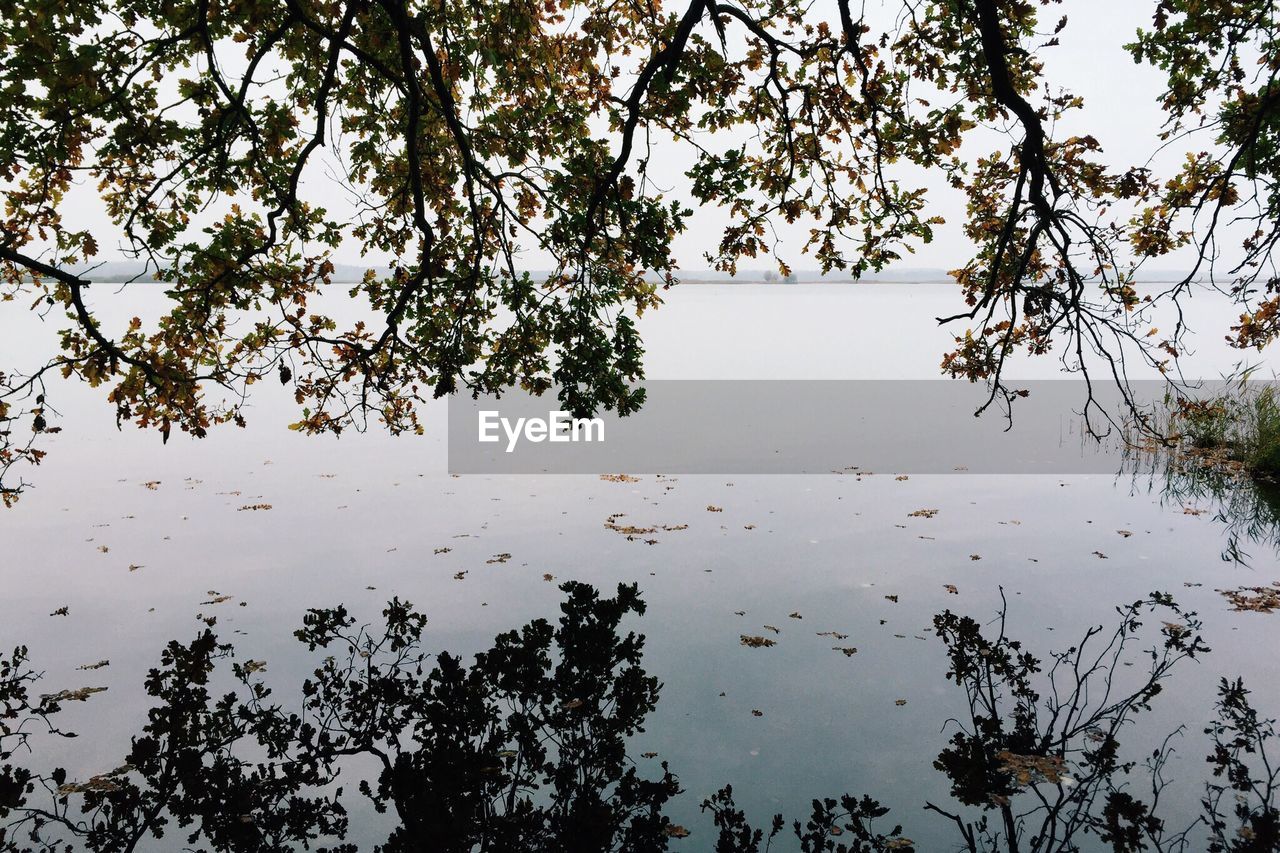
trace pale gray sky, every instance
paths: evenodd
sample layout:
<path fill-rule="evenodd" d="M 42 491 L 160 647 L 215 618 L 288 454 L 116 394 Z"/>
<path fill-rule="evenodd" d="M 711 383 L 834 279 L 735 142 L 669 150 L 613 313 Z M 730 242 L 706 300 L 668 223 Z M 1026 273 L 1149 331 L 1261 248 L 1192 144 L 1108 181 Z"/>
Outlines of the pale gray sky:
<path fill-rule="evenodd" d="M 1155 101 L 1163 82 L 1159 70 L 1135 64 L 1122 47 L 1138 27 L 1148 23 L 1155 0 L 1068 0 L 1043 12 L 1048 27 L 1064 12 L 1070 19 L 1059 46 L 1043 50 L 1050 80 L 1085 98 L 1085 110 L 1072 112 L 1056 136 L 1090 133 L 1102 143 L 1106 161 L 1118 167 L 1144 163 L 1156 148 L 1156 131 L 1163 117 Z M 929 189 L 934 212 L 947 219 L 932 244 L 917 246 L 917 254 L 903 260 L 902 266 L 951 268 L 962 264 L 970 252 L 961 230 L 964 209 L 962 196 L 945 186 L 937 174 L 926 174 L 919 177 Z M 673 249 L 682 268 L 692 270 L 707 268 L 703 254 L 717 243 L 729 216 L 720 208 L 696 208 L 687 231 L 676 238 Z M 693 161 L 692 151 L 678 144 L 664 144 L 656 149 L 650 174 L 655 183 L 670 190 L 670 196 L 688 202 L 686 170 Z M 91 182 L 87 181 L 72 194 L 67 219 L 77 227 L 88 227 L 105 236 L 115 233 L 101 208 Z M 331 152 L 306 177 L 306 193 L 337 213 L 349 209 L 343 189 L 325 177 L 324 162 L 332 167 L 336 162 Z M 816 267 L 814 261 L 799 254 L 810 223 L 778 227 L 782 254 L 792 266 L 801 269 Z M 961 156 L 977 156 L 1008 145 L 1007 140 L 975 132 Z M 869 12 L 888 20 L 896 14 L 899 3 L 869 1 Z M 101 240 L 102 252 L 98 260 L 121 260 L 118 242 L 109 236 Z M 349 242 L 337 254 L 338 262 L 360 264 L 359 247 Z M 838 20 L 834 0 L 816 0 L 813 14 Z M 533 249 L 526 254 L 525 267 L 534 269 L 549 266 L 548 256 Z M 763 269 L 771 264 L 764 258 L 744 262 L 743 269 Z M 1178 268 L 1178 259 L 1171 257 L 1151 266 L 1157 269 Z M 1179 151 L 1170 151 L 1158 161 L 1167 166 L 1181 159 Z"/>
<path fill-rule="evenodd" d="M 1126 166 L 1144 163 L 1157 147 L 1156 132 L 1164 117 L 1155 100 L 1163 85 L 1162 73 L 1148 65 L 1137 66 L 1123 48 L 1139 27 L 1149 24 L 1155 0 L 1067 0 L 1059 6 L 1050 6 L 1041 13 L 1050 29 L 1061 14 L 1068 14 L 1069 22 L 1061 37 L 1061 45 L 1043 50 L 1048 79 L 1084 98 L 1085 110 L 1069 112 L 1070 119 L 1059 127 L 1060 136 L 1091 134 L 1103 145 L 1106 163 Z M 968 257 L 969 245 L 961 230 L 964 211 L 964 198 L 935 175 L 923 176 L 936 212 L 948 219 L 931 244 L 918 247 L 916 256 L 903 260 L 904 265 L 951 268 L 959 265 Z M 728 218 L 722 209 L 697 209 L 689 230 L 675 240 L 675 248 L 682 265 L 693 269 L 707 266 L 701 257 L 708 244 L 715 244 Z M 678 189 L 687 183 L 681 172 L 693 161 L 686 151 L 675 150 L 656 161 L 660 183 Z M 815 267 L 797 253 L 807 234 L 807 223 L 780 229 L 788 259 L 798 268 Z M 1008 141 L 975 135 L 962 150 L 962 157 L 986 155 Z M 879 5 L 882 12 L 895 12 L 899 3 L 868 1 L 869 8 Z M 815 9 L 831 6 L 830 20 L 838 20 L 833 0 L 818 0 Z M 1177 162 L 1181 155 L 1164 156 L 1161 162 Z"/>

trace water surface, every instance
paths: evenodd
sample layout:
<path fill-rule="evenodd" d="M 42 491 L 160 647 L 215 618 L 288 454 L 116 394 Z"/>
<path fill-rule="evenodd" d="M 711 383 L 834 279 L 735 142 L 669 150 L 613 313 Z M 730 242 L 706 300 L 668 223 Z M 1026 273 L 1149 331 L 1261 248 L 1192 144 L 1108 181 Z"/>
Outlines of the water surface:
<path fill-rule="evenodd" d="M 891 806 L 921 850 L 950 849 L 955 831 L 922 804 L 948 801 L 948 782 L 932 765 L 966 709 L 930 620 L 948 607 L 988 625 L 1007 600 L 1008 632 L 1041 655 L 1071 645 L 1092 625 L 1114 623 L 1115 607 L 1161 589 L 1201 615 L 1210 656 L 1184 664 L 1127 742 L 1137 755 L 1184 725 L 1169 772 L 1174 813 L 1192 817 L 1205 779 L 1203 727 L 1210 721 L 1218 677 L 1244 676 L 1263 715 L 1280 712 L 1279 616 L 1233 611 L 1217 590 L 1280 580 L 1277 555 L 1266 543 L 1244 542 L 1248 563 L 1222 559 L 1228 533 L 1211 496 L 1170 496 L 1157 481 L 1131 476 L 842 475 L 726 477 L 635 472 L 620 483 L 587 476 L 450 477 L 445 470 L 442 412 L 428 418 L 425 438 L 392 438 L 375 432 L 306 439 L 284 429 L 290 414 L 278 394 L 263 394 L 245 431 L 224 427 L 200 442 L 117 430 L 100 393 L 73 388 L 56 397 L 69 418 L 18 507 L 0 516 L 0 647 L 28 644 L 49 692 L 91 683 L 111 688 L 66 711 L 68 726 L 94 735 L 43 748 L 82 778 L 113 768 L 149 704 L 138 688 L 167 640 L 193 637 L 207 615 L 246 658 L 264 660 L 284 702 L 316 661 L 290 636 L 307 608 L 343 604 L 361 620 L 374 621 L 392 595 L 408 600 L 429 617 L 428 644 L 465 655 L 484 649 L 498 632 L 557 613 L 562 581 L 577 580 L 610 592 L 619 582 L 638 583 L 649 611 L 631 625 L 648 637 L 644 667 L 663 682 L 661 703 L 629 751 L 642 768 L 666 759 L 686 790 L 670 813 L 694 833 L 675 849 L 709 849 L 712 832 L 697 803 L 728 782 L 758 824 L 777 811 L 801 818 L 813 797 L 865 791 Z M 644 321 L 651 375 L 666 378 L 932 378 L 949 336 L 928 320 L 953 306 L 953 289 L 939 285 L 747 287 L 690 286 L 669 293 L 666 306 Z M 1203 377 L 1228 369 L 1237 355 L 1212 343 L 1232 308 L 1198 301 Z M 678 528 L 628 539 L 619 525 Z M 1052 375 L 1050 364 L 1018 365 L 1024 376 Z M 768 636 L 772 648 L 744 647 L 741 635 Z M 84 673 L 76 667 L 106 659 L 111 666 Z"/>

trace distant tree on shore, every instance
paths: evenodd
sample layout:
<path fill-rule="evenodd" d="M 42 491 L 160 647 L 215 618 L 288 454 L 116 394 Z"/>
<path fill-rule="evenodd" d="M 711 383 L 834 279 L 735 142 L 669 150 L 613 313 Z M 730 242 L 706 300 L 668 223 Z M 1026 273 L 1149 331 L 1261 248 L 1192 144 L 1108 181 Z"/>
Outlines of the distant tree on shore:
<path fill-rule="evenodd" d="M 1090 354 L 1115 361 L 1128 349 L 1162 368 L 1179 355 L 1184 327 L 1151 329 L 1131 275 L 1145 260 L 1180 251 L 1193 259 L 1189 275 L 1150 300 L 1177 300 L 1205 277 L 1242 299 L 1242 317 L 1229 333 L 1239 347 L 1261 347 L 1280 334 L 1280 284 L 1272 261 L 1280 238 L 1280 29 L 1275 3 L 1151 0 L 1151 24 L 1136 34 L 1074 33 L 1051 1 L 904 0 L 878 24 L 848 0 L 820 7 L 798 0 L 693 0 L 629 5 L 598 0 L 408 3 L 403 0 L 69 2 L 5 4 L 0 19 L 0 280 L 9 309 L 33 308 L 60 323 L 59 343 L 0 376 L 0 471 L 39 455 L 27 439 L 50 425 L 44 378 L 58 373 L 107 387 L 121 421 L 200 436 L 217 423 L 243 423 L 247 386 L 270 377 L 294 389 L 302 432 L 336 432 L 375 419 L 394 431 L 418 431 L 417 404 L 434 395 L 517 386 L 556 392 L 568 410 L 633 410 L 642 403 L 642 346 L 631 318 L 658 303 L 660 284 L 675 280 L 671 246 L 695 205 L 722 205 L 732 217 L 708 257 L 721 271 L 773 252 L 775 222 L 812 222 L 807 249 L 824 271 L 877 272 L 932 237 L 940 221 L 920 180 L 923 169 L 967 195 L 964 229 L 975 251 L 954 270 L 964 308 L 954 315 L 956 347 L 941 360 L 946 374 L 990 382 L 993 401 L 1014 393 L 1001 379 L 1011 352 L 1056 353 L 1077 370 Z M 1057 134 L 1062 117 L 1090 108 L 1048 75 L 1042 58 L 1069 37 L 1126 39 L 1133 58 L 1165 73 L 1164 126 L 1151 128 L 1151 145 L 1186 153 L 1170 173 L 1106 161 L 1095 136 Z M 73 272 L 108 245 L 148 264 L 167 287 L 163 317 L 114 319 L 136 289 L 91 287 L 92 274 Z M 352 285 L 333 286 L 331 253 L 344 239 L 395 262 Z M 648 173 L 660 145 L 683 146 L 694 156 L 684 188 L 658 189 Z M 521 273 L 520 250 L 535 247 L 555 264 L 548 275 Z M 94 191 L 114 227 L 87 227 L 81 208 Z M 346 300 L 349 313 L 320 305 Z"/>

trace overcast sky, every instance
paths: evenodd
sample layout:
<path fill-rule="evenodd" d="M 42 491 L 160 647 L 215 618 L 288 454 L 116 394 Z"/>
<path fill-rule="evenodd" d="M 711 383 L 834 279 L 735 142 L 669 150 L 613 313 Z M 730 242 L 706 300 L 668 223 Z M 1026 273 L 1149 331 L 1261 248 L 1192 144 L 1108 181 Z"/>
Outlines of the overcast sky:
<path fill-rule="evenodd" d="M 1090 133 L 1102 143 L 1106 161 L 1118 167 L 1144 163 L 1156 148 L 1156 132 L 1163 118 L 1155 100 L 1163 85 L 1159 70 L 1135 64 L 1122 47 L 1139 26 L 1148 25 L 1155 0 L 1071 0 L 1044 10 L 1045 25 L 1050 28 L 1060 14 L 1068 14 L 1069 22 L 1059 46 L 1043 50 L 1049 80 L 1085 98 L 1085 110 L 1071 112 L 1067 123 L 1054 136 Z M 952 268 L 964 262 L 970 251 L 960 229 L 964 212 L 962 196 L 944 185 L 937 175 L 927 175 L 923 182 L 929 187 L 933 212 L 948 219 L 931 245 L 918 247 L 917 254 L 902 261 L 903 266 Z M 728 217 L 721 208 L 696 209 L 686 232 L 675 239 L 674 250 L 682 269 L 706 269 L 704 253 L 717 244 Z M 650 174 L 655 183 L 670 190 L 672 197 L 688 201 L 688 180 L 683 173 L 693 161 L 691 152 L 684 146 L 666 145 L 656 152 Z M 68 214 L 68 221 L 107 236 L 115 232 L 99 205 L 91 183 L 87 181 L 73 195 L 75 209 Z M 816 268 L 816 263 L 798 253 L 810 224 L 802 223 L 781 230 L 783 256 L 795 269 Z M 337 213 L 348 207 L 337 184 L 326 183 L 322 169 L 312 169 L 305 188 Z M 361 264 L 358 245 L 349 242 L 340 249 L 336 259 L 342 263 Z M 977 136 L 961 154 L 968 157 L 989 153 L 995 145 Z M 871 13 L 890 17 L 900 8 L 898 3 L 868 1 Z M 103 238 L 101 260 L 121 260 L 117 240 Z M 536 250 L 526 253 L 526 268 L 545 268 L 550 259 Z M 831 21 L 838 20 L 834 0 L 816 0 L 815 11 L 829 5 Z M 762 269 L 770 265 L 764 258 L 743 262 L 744 269 Z M 1151 266 L 1157 269 L 1176 268 L 1178 259 L 1169 258 Z M 1172 162 L 1181 158 L 1171 151 Z"/>
<path fill-rule="evenodd" d="M 1041 11 L 1047 28 L 1051 28 L 1062 13 L 1070 18 L 1059 45 L 1042 51 L 1049 81 L 1085 98 L 1085 109 L 1072 111 L 1055 135 L 1058 139 L 1075 134 L 1092 134 L 1103 145 L 1105 162 L 1125 167 L 1145 163 L 1157 146 L 1156 133 L 1164 117 L 1156 102 L 1164 78 L 1156 68 L 1137 65 L 1121 46 L 1131 40 L 1138 27 L 1149 24 L 1155 0 L 1069 0 Z M 916 255 L 903 261 L 910 266 L 954 268 L 969 256 L 969 245 L 960 229 L 964 214 L 964 198 L 935 175 L 925 178 L 935 213 L 948 219 L 931 244 L 919 247 Z M 683 267 L 707 267 L 702 258 L 708 244 L 715 244 L 728 217 L 719 209 L 698 209 L 689 230 L 675 240 L 675 249 Z M 692 161 L 686 152 L 676 150 L 658 163 L 664 174 L 660 182 L 676 188 L 688 182 L 680 173 Z M 788 259 L 797 268 L 817 267 L 812 261 L 807 263 L 797 254 L 809 227 L 804 224 L 785 233 Z M 966 158 L 988 154 L 995 149 L 977 136 L 961 151 Z M 832 21 L 837 20 L 834 0 L 818 0 L 816 7 L 832 6 Z M 899 9 L 896 2 L 878 4 L 885 11 Z"/>

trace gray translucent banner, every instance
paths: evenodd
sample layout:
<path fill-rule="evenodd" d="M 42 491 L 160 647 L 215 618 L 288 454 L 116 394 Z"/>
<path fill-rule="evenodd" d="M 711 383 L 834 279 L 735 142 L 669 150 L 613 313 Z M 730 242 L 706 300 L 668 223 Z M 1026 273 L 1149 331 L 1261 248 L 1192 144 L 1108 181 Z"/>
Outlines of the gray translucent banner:
<path fill-rule="evenodd" d="M 1065 380 L 1016 383 L 1030 393 L 1014 402 L 1011 423 L 997 405 L 978 418 L 973 415 L 989 393 L 983 385 L 944 380 L 659 380 L 646 382 L 647 400 L 640 412 L 623 418 L 606 411 L 590 422 L 572 420 L 551 394 L 539 398 L 522 392 L 477 398 L 454 394 L 448 404 L 448 465 L 452 474 L 597 474 L 601 473 L 730 474 L 865 473 L 930 474 L 962 472 L 990 474 L 1115 474 L 1124 448 L 1114 427 L 1111 440 L 1099 442 L 1088 436 L 1082 414 L 1090 395 L 1082 381 Z M 1109 427 L 1103 411 L 1122 418 L 1125 411 L 1118 388 L 1098 383 L 1093 390 L 1097 408 L 1090 407 L 1090 421 L 1097 430 Z M 1132 383 L 1138 400 L 1161 401 L 1169 386 L 1158 380 Z M 1203 383 L 1195 396 L 1221 392 L 1224 383 Z"/>

